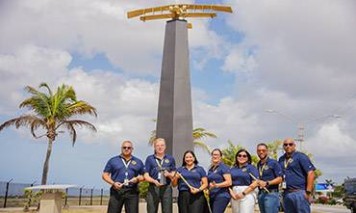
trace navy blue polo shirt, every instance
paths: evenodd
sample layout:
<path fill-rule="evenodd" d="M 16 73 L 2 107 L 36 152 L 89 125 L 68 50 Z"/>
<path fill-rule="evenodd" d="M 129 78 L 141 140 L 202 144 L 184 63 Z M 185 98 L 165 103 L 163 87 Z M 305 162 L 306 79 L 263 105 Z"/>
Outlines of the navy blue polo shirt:
<path fill-rule="evenodd" d="M 224 182 L 225 180 L 223 175 L 226 174 L 230 174 L 230 170 L 228 166 L 221 162 L 217 166 L 213 167 L 211 167 L 208 171 L 208 181 L 209 183 L 213 182 L 218 183 Z M 214 188 L 211 190 L 210 191 L 210 197 L 214 198 L 216 196 L 223 196 L 229 198 L 230 198 L 230 194 L 227 186 L 223 188 Z"/>
<path fill-rule="evenodd" d="M 310 171 L 315 170 L 314 166 L 311 162 L 308 156 L 303 153 L 299 152 L 294 152 L 289 160 L 286 161 L 286 154 L 285 154 L 279 158 L 279 163 L 283 170 L 285 181 L 286 181 L 287 189 L 299 189 L 304 190 L 306 189 L 307 179 L 307 173 Z"/>
<path fill-rule="evenodd" d="M 169 172 L 174 171 L 176 170 L 176 166 L 175 159 L 170 155 L 165 155 L 162 160 L 158 158 L 153 154 L 154 155 L 150 155 L 146 158 L 145 165 L 145 173 L 147 172 L 150 176 L 152 178 L 157 180 L 158 178 L 158 174 L 160 170 L 161 167 Z M 167 185 L 169 185 L 171 181 L 168 177 L 167 180 Z"/>
<path fill-rule="evenodd" d="M 254 166 L 250 164 L 247 164 L 241 167 L 235 166 L 230 169 L 231 173 L 232 181 L 232 186 L 249 186 L 252 182 L 254 180 L 251 176 L 250 174 L 251 174 L 258 179 L 259 178 L 258 171 L 255 166 Z"/>
<path fill-rule="evenodd" d="M 133 155 L 129 161 L 125 161 L 125 157 L 124 159 L 121 155 L 113 157 L 107 162 L 107 163 L 103 171 L 111 174 L 111 179 L 116 182 L 124 183 L 124 182 L 126 175 L 125 176 L 126 170 L 128 175 L 127 177 L 128 179 L 129 180 L 139 175 L 143 175 L 144 170 L 144 166 L 142 161 Z M 132 183 L 128 183 L 130 184 L 129 186 L 133 187 L 137 185 L 137 182 L 136 184 Z M 127 170 L 124 161 L 127 165 L 128 164 Z"/>
<path fill-rule="evenodd" d="M 185 179 L 192 187 L 199 189 L 200 185 L 201 187 L 201 182 L 203 177 L 207 177 L 205 170 L 200 166 L 196 165 L 190 170 L 185 167 L 179 167 L 177 170 Z M 181 179 L 179 179 L 178 184 L 178 190 L 181 191 L 190 191 L 190 190 L 186 183 Z"/>
<path fill-rule="evenodd" d="M 282 169 L 277 160 L 273 159 L 272 159 L 268 157 L 265 163 L 263 165 L 260 160 L 259 163 L 258 161 L 257 167 L 259 174 L 260 180 L 266 181 L 270 181 L 278 177 L 282 177 L 283 175 Z M 270 189 L 278 189 L 278 184 L 276 185 L 271 185 L 266 188 Z"/>

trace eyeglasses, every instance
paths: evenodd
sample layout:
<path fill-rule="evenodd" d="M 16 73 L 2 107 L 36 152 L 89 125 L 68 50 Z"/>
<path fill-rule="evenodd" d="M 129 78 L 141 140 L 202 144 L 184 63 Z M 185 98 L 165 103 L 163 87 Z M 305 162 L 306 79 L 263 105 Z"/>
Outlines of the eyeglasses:
<path fill-rule="evenodd" d="M 247 156 L 248 155 L 239 154 L 238 157 L 246 158 Z"/>
<path fill-rule="evenodd" d="M 289 146 L 293 146 L 295 144 L 293 143 L 284 143 L 283 146 L 285 147 Z"/>
<path fill-rule="evenodd" d="M 121 148 L 124 149 L 131 150 L 132 148 L 133 147 L 128 147 L 125 146 Z"/>

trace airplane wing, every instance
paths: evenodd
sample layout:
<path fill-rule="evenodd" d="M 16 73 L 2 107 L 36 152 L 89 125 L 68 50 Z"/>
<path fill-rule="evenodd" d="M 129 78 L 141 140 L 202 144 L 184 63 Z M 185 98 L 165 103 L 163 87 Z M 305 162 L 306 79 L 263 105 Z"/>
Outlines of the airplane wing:
<path fill-rule="evenodd" d="M 145 21 L 160 19 L 166 19 L 173 18 L 174 16 L 173 14 L 169 13 L 170 14 L 165 14 L 149 15 L 145 15 L 140 17 L 140 20 Z"/>
<path fill-rule="evenodd" d="M 141 9 L 130 11 L 127 13 L 129 19 L 130 18 L 131 18 L 143 15 L 148 13 L 163 12 L 169 10 L 169 7 L 172 5 L 168 5 L 164 6 L 156 7 Z"/>
<path fill-rule="evenodd" d="M 194 10 L 211 10 L 225 12 L 231 13 L 233 12 L 231 7 L 230 6 L 216 5 L 212 5 L 194 4 L 188 4 L 186 5 L 187 9 Z"/>
<path fill-rule="evenodd" d="M 216 17 L 216 13 L 186 13 L 182 16 L 190 18 L 201 18 L 199 17 L 208 18 L 212 18 Z"/>

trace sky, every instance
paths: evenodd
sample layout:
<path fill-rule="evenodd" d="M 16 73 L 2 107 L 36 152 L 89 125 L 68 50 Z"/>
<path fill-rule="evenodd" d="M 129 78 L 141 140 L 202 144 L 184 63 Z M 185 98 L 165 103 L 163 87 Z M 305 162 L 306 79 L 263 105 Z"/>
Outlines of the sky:
<path fill-rule="evenodd" d="M 216 134 L 218 138 L 204 140 L 212 148 L 225 148 L 229 140 L 248 149 L 254 155 L 257 143 L 298 137 L 298 126 L 304 126 L 305 142 L 297 147 L 312 153 L 315 166 L 323 172 L 320 182 L 330 179 L 340 184 L 346 177 L 355 177 L 356 154 L 356 83 L 356 0 L 269 0 L 201 1 L 194 3 L 230 5 L 233 9 L 233 14 L 219 14 L 215 19 L 189 19 L 193 26 L 189 31 L 190 66 L 192 89 L 193 127 L 201 127 Z M 95 188 L 110 187 L 101 180 L 102 171 L 109 158 L 119 154 L 121 142 L 128 139 L 134 142 L 134 154 L 143 160 L 153 152 L 148 143 L 151 131 L 156 128 L 153 121 L 157 116 L 160 74 L 162 59 L 165 20 L 142 22 L 138 19 L 127 19 L 126 14 L 129 10 L 176 3 L 193 3 L 195 1 L 139 0 L 0 0 L 0 123 L 29 111 L 18 107 L 20 102 L 29 96 L 24 89 L 26 85 L 37 87 L 43 82 L 47 82 L 53 89 L 62 84 L 73 85 L 79 99 L 87 101 L 97 109 L 98 117 L 80 117 L 95 125 L 98 131 L 94 133 L 78 128 L 78 140 L 73 148 L 69 134 L 61 133 L 55 142 L 50 162 L 48 183 L 63 183 Z M 11 127 L 0 132 L 0 181 L 10 181 L 21 183 L 40 183 L 47 142 L 45 138 L 33 139 L 28 129 Z M 198 159 L 205 168 L 209 163 L 209 155 L 200 150 L 196 150 Z"/>

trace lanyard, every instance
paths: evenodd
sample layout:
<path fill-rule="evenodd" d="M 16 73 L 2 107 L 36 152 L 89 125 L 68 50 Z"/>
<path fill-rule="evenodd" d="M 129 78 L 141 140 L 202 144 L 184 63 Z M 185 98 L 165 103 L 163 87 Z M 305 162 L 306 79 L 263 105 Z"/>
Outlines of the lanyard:
<path fill-rule="evenodd" d="M 159 163 L 159 161 L 156 157 L 155 160 L 159 168 L 162 169 L 162 166 L 164 162 L 164 157 L 161 161 L 161 163 Z"/>
<path fill-rule="evenodd" d="M 263 172 L 268 162 L 268 156 L 267 158 L 263 165 L 262 166 L 262 161 L 260 161 L 260 165 L 259 163 L 258 167 L 260 178 L 262 178 Z"/>
<path fill-rule="evenodd" d="M 266 161 L 264 165 L 263 163 L 263 165 L 258 167 L 259 172 L 260 176 L 261 179 L 263 174 L 263 173 L 265 166 L 266 168 L 267 163 Z"/>
<path fill-rule="evenodd" d="M 122 157 L 121 159 L 125 167 L 125 176 L 127 179 L 128 175 L 128 168 L 131 162 L 131 158 L 126 164 L 126 162 Z"/>
<path fill-rule="evenodd" d="M 284 164 L 284 169 L 287 169 L 288 165 L 292 162 L 292 158 L 289 158 L 287 162 L 287 159 L 285 159 Z"/>
<path fill-rule="evenodd" d="M 215 165 L 212 165 L 210 168 L 210 170 L 214 173 L 215 173 L 219 166 L 219 164 Z"/>

